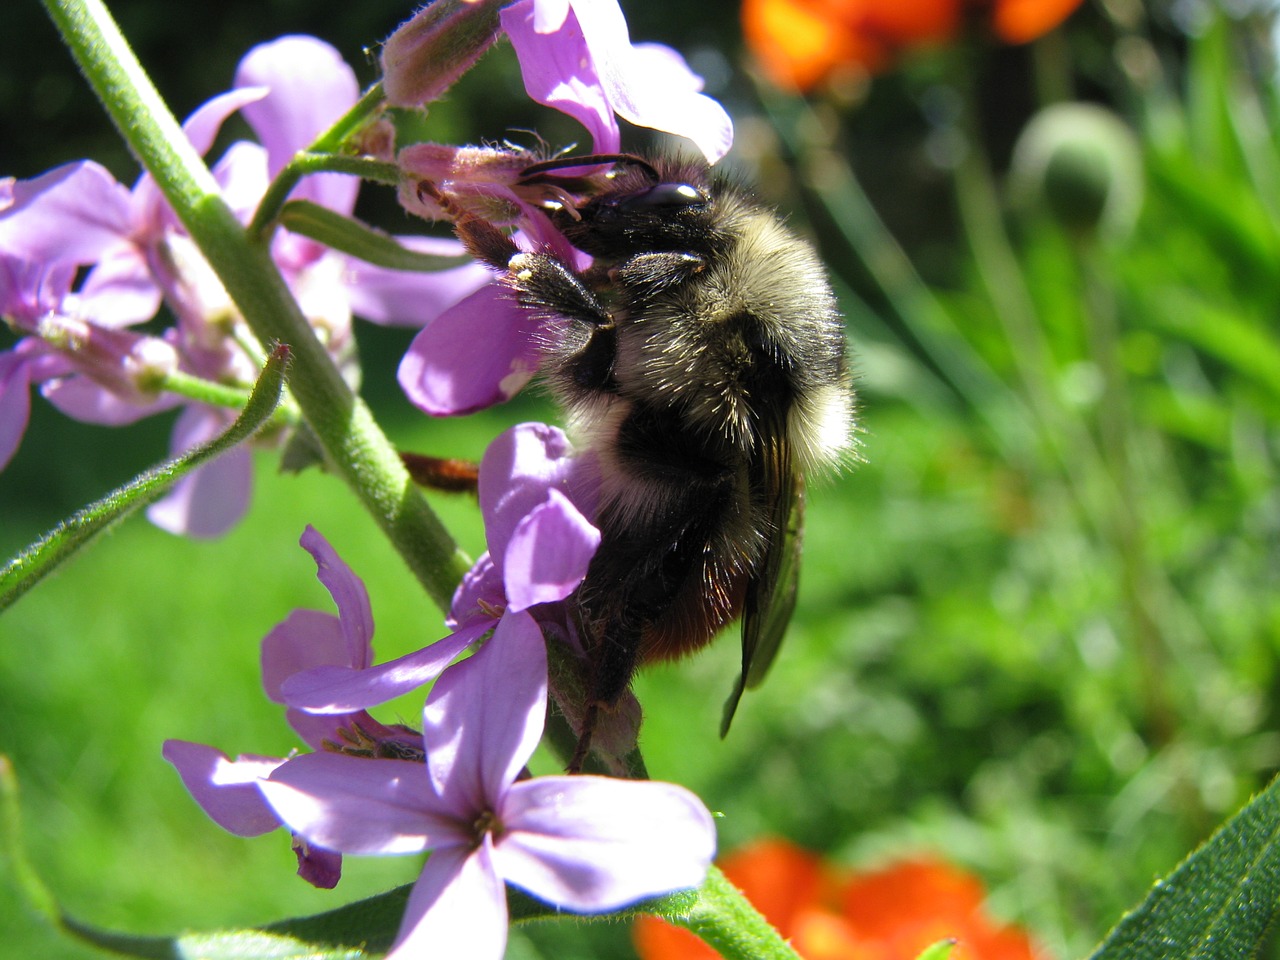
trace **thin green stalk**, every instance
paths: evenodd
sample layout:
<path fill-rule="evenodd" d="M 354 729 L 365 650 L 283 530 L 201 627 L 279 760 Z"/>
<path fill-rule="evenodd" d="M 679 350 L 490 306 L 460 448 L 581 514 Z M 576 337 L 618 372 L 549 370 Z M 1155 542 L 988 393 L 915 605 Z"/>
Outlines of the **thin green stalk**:
<path fill-rule="evenodd" d="M 333 466 L 358 495 L 433 599 L 444 608 L 468 563 L 412 483 L 397 454 L 361 400 L 353 394 L 313 333 L 265 247 L 248 243 L 245 232 L 219 194 L 217 185 L 146 75 L 101 0 L 44 0 L 47 10 L 91 86 L 138 158 L 154 177 L 165 196 L 210 263 L 259 340 L 289 344 L 293 352 L 291 387 L 306 419 L 322 443 Z"/>
<path fill-rule="evenodd" d="M 336 153 L 363 127 L 381 110 L 385 100 L 382 84 L 378 82 L 371 86 L 345 114 L 333 123 L 314 143 L 311 150 L 318 153 Z"/>
<path fill-rule="evenodd" d="M 308 153 L 323 155 L 337 155 L 351 138 L 376 115 L 385 101 L 382 85 L 377 83 L 367 90 L 355 104 L 313 143 Z M 258 242 L 268 233 L 279 211 L 298 182 L 309 172 L 299 160 L 303 153 L 291 160 L 273 180 L 258 207 L 248 230 L 249 236 Z M 364 158 L 346 157 L 347 160 L 359 160 Z"/>
<path fill-rule="evenodd" d="M 1090 477 L 1097 476 L 1101 458 L 1089 434 L 1074 417 L 1065 412 L 1052 391 L 1057 370 L 1019 262 L 1005 228 L 1002 211 L 978 121 L 978 105 L 973 80 L 964 75 L 957 81 L 965 92 L 964 119 L 967 146 L 954 171 L 955 192 L 960 218 L 976 267 L 1007 340 L 1018 383 L 1035 420 L 1039 439 L 1057 461 L 1082 516 L 1096 529 L 1106 530 L 1092 505 Z"/>
<path fill-rule="evenodd" d="M 399 168 L 392 164 L 366 157 L 357 157 L 318 152 L 313 149 L 298 153 L 270 184 L 246 232 L 253 242 L 262 242 L 269 234 L 295 186 L 305 176 L 318 173 L 341 173 L 393 186 L 400 182 Z"/>
<path fill-rule="evenodd" d="M 1075 248 L 1078 266 L 1084 278 L 1084 302 L 1091 353 L 1102 375 L 1102 395 L 1097 406 L 1098 428 L 1103 460 L 1115 487 L 1109 527 L 1121 563 L 1123 592 L 1142 673 L 1145 726 L 1149 742 L 1160 745 L 1170 742 L 1177 730 L 1177 713 L 1166 683 L 1170 658 L 1167 641 L 1156 613 L 1157 586 L 1162 576 L 1148 556 L 1144 497 L 1140 491 L 1134 465 L 1134 442 L 1129 391 L 1123 363 L 1114 292 L 1098 259 L 1100 252 L 1091 239 L 1081 239 Z"/>
<path fill-rule="evenodd" d="M 176 369 L 166 375 L 158 384 L 158 390 L 174 393 L 205 404 L 233 409 L 243 409 L 251 395 L 251 389 L 229 386 L 192 375 Z M 301 418 L 301 412 L 286 394 L 268 422 L 278 424 L 296 424 Z"/>

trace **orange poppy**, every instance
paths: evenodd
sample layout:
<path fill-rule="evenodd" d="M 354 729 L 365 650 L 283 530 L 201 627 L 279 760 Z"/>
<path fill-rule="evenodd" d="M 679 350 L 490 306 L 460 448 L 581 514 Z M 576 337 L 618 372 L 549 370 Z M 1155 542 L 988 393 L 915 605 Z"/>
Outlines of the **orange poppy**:
<path fill-rule="evenodd" d="M 930 858 L 900 862 L 884 869 L 852 875 L 843 892 L 841 913 L 859 938 L 880 943 L 887 948 L 887 957 L 909 960 L 937 941 L 950 938 L 958 941 L 950 960 L 1033 960 L 1037 954 L 1028 936 L 1020 930 L 996 924 L 983 912 L 984 890 L 977 879 L 948 864 Z"/>
<path fill-rule="evenodd" d="M 887 69 L 903 51 L 937 45 L 957 39 L 973 21 L 1004 43 L 1026 43 L 1059 25 L 1082 0 L 744 0 L 740 11 L 746 43 L 771 79 L 783 86 L 806 91 L 842 67 L 872 73 Z"/>
<path fill-rule="evenodd" d="M 924 949 L 945 938 L 957 941 L 951 960 L 1035 960 L 1038 954 L 1030 938 L 1018 928 L 996 924 L 983 912 L 984 891 L 977 879 L 947 864 L 931 859 L 904 861 L 879 870 L 839 875 L 813 855 L 784 841 L 768 840 L 752 844 L 725 859 L 721 868 L 805 960 L 914 960 Z M 642 917 L 633 925 L 633 941 L 642 960 L 716 960 L 717 954 L 690 932 L 651 917 Z"/>
<path fill-rule="evenodd" d="M 818 856 L 785 841 L 777 840 L 762 840 L 741 849 L 725 858 L 720 865 L 726 875 L 778 931 L 788 937 L 797 915 L 811 904 L 824 898 L 824 887 L 829 886 L 825 896 L 834 899 L 835 887 L 824 884 L 824 870 Z M 643 960 L 718 960 L 718 954 L 687 930 L 673 926 L 653 917 L 640 917 L 633 928 L 633 939 Z"/>

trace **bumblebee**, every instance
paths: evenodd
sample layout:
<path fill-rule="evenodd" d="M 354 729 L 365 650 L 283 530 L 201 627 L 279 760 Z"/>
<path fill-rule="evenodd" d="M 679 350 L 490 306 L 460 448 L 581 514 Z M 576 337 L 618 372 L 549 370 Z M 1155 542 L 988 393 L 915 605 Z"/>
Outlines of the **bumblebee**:
<path fill-rule="evenodd" d="M 562 157 L 532 165 L 522 174 L 522 185 L 550 185 L 545 214 L 572 245 L 593 258 L 590 267 L 581 271 L 550 250 L 519 251 L 505 234 L 475 222 L 459 224 L 459 233 L 477 256 L 502 272 L 516 300 L 544 320 L 543 373 L 567 414 L 574 442 L 593 451 L 600 468 L 600 547 L 573 599 L 590 661 L 591 703 L 575 762 L 585 757 L 596 710 L 614 705 L 642 664 L 684 656 L 702 647 L 735 618 L 741 618 L 742 668 L 724 709 L 721 732 L 726 733 L 744 689 L 759 684 L 777 652 L 796 601 L 806 477 L 852 458 L 855 403 L 843 324 L 824 267 L 812 247 L 743 187 L 696 161 L 615 156 Z M 572 176 L 569 169 L 609 163 L 608 176 Z"/>

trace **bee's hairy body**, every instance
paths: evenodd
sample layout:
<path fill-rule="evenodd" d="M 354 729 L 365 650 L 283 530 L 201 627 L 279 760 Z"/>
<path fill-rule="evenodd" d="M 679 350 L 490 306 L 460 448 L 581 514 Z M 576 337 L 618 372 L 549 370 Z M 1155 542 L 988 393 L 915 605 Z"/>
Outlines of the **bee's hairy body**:
<path fill-rule="evenodd" d="M 545 315 L 544 373 L 569 416 L 575 441 L 593 451 L 599 463 L 601 545 L 576 596 L 593 668 L 592 688 L 599 703 L 612 704 L 627 688 L 636 667 L 647 661 L 679 656 L 701 647 L 744 610 L 744 674 L 726 715 L 730 716 L 755 654 L 770 660 L 779 638 L 758 636 L 771 619 L 769 607 L 781 605 L 783 626 L 794 597 L 794 566 L 804 474 L 837 464 L 851 448 L 852 393 L 843 328 L 823 267 L 810 247 L 741 188 L 711 175 L 705 165 L 660 160 L 624 168 L 586 203 L 552 212 L 552 219 L 570 242 L 593 257 L 593 267 L 579 273 L 551 252 L 518 253 L 507 259 L 509 281 L 519 302 Z M 502 259 L 493 242 L 471 240 L 490 263 Z"/>

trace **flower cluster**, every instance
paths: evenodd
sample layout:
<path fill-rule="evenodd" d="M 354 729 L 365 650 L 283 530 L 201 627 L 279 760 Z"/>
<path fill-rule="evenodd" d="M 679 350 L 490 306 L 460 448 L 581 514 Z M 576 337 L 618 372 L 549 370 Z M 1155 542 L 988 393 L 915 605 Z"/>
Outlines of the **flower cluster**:
<path fill-rule="evenodd" d="M 598 913 L 702 882 L 715 849 L 712 817 L 694 795 L 671 784 L 588 775 L 531 777 L 526 765 L 542 737 L 551 687 L 547 644 L 570 663 L 583 655 L 566 601 L 582 582 L 601 537 L 593 520 L 599 471 L 555 427 L 525 423 L 492 441 L 480 466 L 478 494 L 489 548 L 456 588 L 444 637 L 393 661 L 374 662 L 372 610 L 363 584 L 315 529 L 301 537 L 338 612 L 296 610 L 262 640 L 263 686 L 310 751 L 287 757 L 229 756 L 206 745 L 169 740 L 163 754 L 213 821 L 241 837 L 290 830 L 302 878 L 321 888 L 338 883 L 344 854 L 431 854 L 411 894 L 393 954 L 500 957 L 505 946 L 507 882 L 559 909 Z M 183 130 L 202 155 L 226 119 L 238 111 L 258 138 L 233 144 L 211 170 L 221 196 L 246 230 L 244 240 L 264 247 L 337 369 L 356 382 L 351 318 L 424 327 L 400 370 L 412 399 L 433 412 L 456 413 L 511 394 L 537 367 L 528 322 L 487 267 L 475 263 L 420 273 L 426 258 L 373 255 L 372 247 L 449 257 L 464 253 L 457 239 L 389 238 L 353 221 L 359 171 L 398 181 L 405 206 L 432 219 L 484 221 L 493 231 L 514 227 L 516 243 L 577 257 L 519 177 L 533 156 L 520 150 L 396 143 L 395 123 L 330 46 L 309 37 L 287 37 L 253 49 L 240 63 L 233 89 L 197 109 Z M 86 160 L 27 180 L 0 180 L 0 311 L 19 338 L 0 358 L 0 462 L 7 462 L 24 431 L 31 385 L 67 414 L 100 423 L 127 423 L 160 410 L 183 407 L 172 443 L 184 449 L 221 430 L 261 368 L 263 348 L 150 174 L 129 189 Z M 615 0 L 436 0 L 403 25 L 383 48 L 384 104 L 413 110 L 444 91 L 501 34 L 511 39 L 531 98 L 581 120 L 597 154 L 621 149 L 618 117 L 690 137 L 712 163 L 730 148 L 730 120 L 674 50 L 633 43 Z M 204 536 L 224 532 L 246 508 L 250 462 L 242 449 L 195 472 L 150 512 L 153 521 L 171 530 Z M 639 709 L 624 699 L 597 738 L 619 757 L 633 748 Z M 429 684 L 418 727 L 378 720 L 368 710 Z M 453 391 L 446 403 L 422 403 L 422 391 Z M 283 420 L 299 421 L 286 399 Z M 165 307 L 172 323 L 152 323 Z"/>
<path fill-rule="evenodd" d="M 0 356 L 0 469 L 11 459 L 26 428 L 32 385 L 63 413 L 87 422 L 118 426 L 180 406 L 171 444 L 176 454 L 211 438 L 230 422 L 266 356 L 227 293 L 148 173 L 129 190 L 93 161 L 79 161 L 27 180 L 0 179 L 0 314 L 20 339 Z M 440 93 L 500 33 L 512 41 L 531 98 L 578 118 L 590 133 L 595 152 L 617 152 L 622 145 L 617 117 L 691 138 L 712 163 L 726 153 L 733 137 L 730 119 L 676 52 L 658 44 L 634 44 L 615 0 L 447 0 L 423 8 L 384 44 L 384 86 L 393 105 L 416 108 Z M 353 314 L 376 323 L 435 328 L 407 356 L 400 377 L 412 401 L 431 413 L 461 413 L 512 395 L 536 369 L 526 318 L 504 295 L 489 271 L 475 262 L 427 273 L 375 265 L 287 229 L 271 230 L 271 255 L 318 337 L 350 381 L 359 376 L 350 324 Z M 356 77 L 331 46 L 313 38 L 294 36 L 253 48 L 239 64 L 233 89 L 198 108 L 183 127 L 196 151 L 206 153 L 225 119 L 239 111 L 259 139 L 233 144 L 211 169 L 226 203 L 248 225 L 275 178 L 360 100 Z M 468 199 L 483 206 L 486 220 L 522 226 L 529 243 L 551 245 L 571 255 L 533 203 L 511 187 L 513 164 L 528 165 L 528 155 L 507 150 L 414 143 L 395 152 L 393 124 L 379 120 L 345 145 L 374 159 L 394 157 L 402 172 L 401 198 L 410 211 L 451 220 Z M 196 536 L 218 536 L 239 520 L 248 504 L 251 465 L 247 451 L 237 448 L 187 476 L 147 514 L 166 530 Z M 303 179 L 289 194 L 345 218 L 353 212 L 360 181 L 342 173 L 319 173 Z M 396 237 L 412 252 L 459 259 L 465 252 L 454 238 Z M 420 188 L 427 180 L 459 204 L 433 208 Z M 172 325 L 159 334 L 137 331 L 165 306 Z M 473 19 L 492 16 L 494 31 L 474 30 Z"/>
<path fill-rule="evenodd" d="M 728 855 L 721 865 L 724 872 L 806 960 L 913 960 L 937 941 L 953 940 L 952 960 L 1033 960 L 1043 954 L 1022 930 L 994 922 L 984 911 L 985 892 L 977 879 L 942 861 L 926 857 L 899 861 L 875 870 L 847 872 L 824 863 L 818 856 L 782 840 L 761 840 Z M 717 954 L 691 934 L 653 917 L 642 917 L 633 927 L 633 939 L 642 960 L 713 960 Z"/>
<path fill-rule="evenodd" d="M 507 931 L 505 881 L 560 909 L 596 913 L 702 882 L 715 848 L 712 817 L 696 797 L 677 785 L 585 775 L 529 777 L 525 766 L 543 734 L 548 702 L 547 648 L 540 622 L 563 622 L 561 604 L 583 577 L 599 536 L 578 505 L 590 506 L 591 488 L 559 429 L 526 423 L 496 438 L 481 465 L 481 502 L 490 547 L 458 589 L 450 620 L 455 632 L 417 652 L 382 665 L 373 665 L 371 608 L 363 584 L 319 534 L 309 528 L 302 539 L 338 609 L 338 615 L 298 609 L 263 639 L 262 672 L 268 696 L 289 706 L 288 721 L 314 751 L 285 759 L 244 755 L 232 760 L 212 747 L 170 740 L 163 750 L 194 797 L 218 824 L 238 835 L 254 836 L 283 825 L 293 832 L 301 876 L 321 887 L 337 883 L 341 854 L 391 855 L 433 851 L 409 899 L 393 955 L 502 956 Z M 419 731 L 375 720 L 363 708 L 432 681 Z"/>
<path fill-rule="evenodd" d="M 1080 0 L 998 0 L 976 5 L 959 0 L 744 0 L 742 7 L 743 36 L 769 78 L 781 86 L 807 91 L 837 72 L 874 73 L 887 69 L 905 52 L 951 42 L 975 25 L 1002 43 L 1024 44 L 1055 28 L 1080 4 Z"/>
<path fill-rule="evenodd" d="M 0 312 L 22 339 L 0 358 L 0 467 L 15 452 L 27 422 L 31 384 L 64 414 L 91 423 L 115 426 L 181 406 L 171 442 L 175 454 L 213 437 L 234 418 L 234 410 L 215 402 L 220 387 L 244 390 L 255 381 L 264 354 L 214 273 L 147 173 L 129 190 L 93 161 L 78 161 L 28 180 L 0 180 Z M 247 223 L 273 178 L 291 158 L 356 103 L 359 91 L 354 74 L 329 44 L 298 35 L 253 48 L 239 64 L 234 89 L 197 108 L 183 129 L 198 152 L 207 151 L 224 121 L 238 110 L 258 136 L 258 142 L 235 142 L 211 169 L 227 203 Z M 356 377 L 351 332 L 352 312 L 379 323 L 421 325 L 489 279 L 486 271 L 473 263 L 437 273 L 408 273 L 374 266 L 282 229 L 272 238 L 271 255 L 316 333 L 348 377 Z M 236 448 L 187 477 L 148 513 L 164 529 L 195 536 L 217 536 L 236 523 L 248 505 L 250 477 L 249 452 Z M 358 180 L 325 173 L 302 182 L 292 194 L 344 215 L 354 210 Z M 422 238 L 405 241 L 420 251 L 458 258 L 463 253 L 457 240 Z M 154 318 L 163 303 L 173 323 L 159 335 L 133 329 Z"/>

